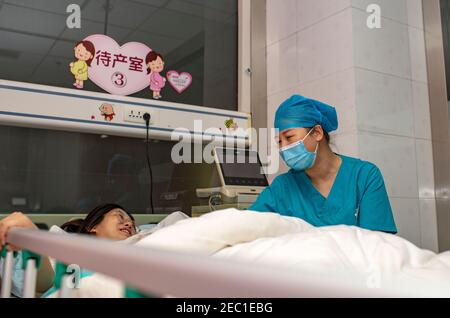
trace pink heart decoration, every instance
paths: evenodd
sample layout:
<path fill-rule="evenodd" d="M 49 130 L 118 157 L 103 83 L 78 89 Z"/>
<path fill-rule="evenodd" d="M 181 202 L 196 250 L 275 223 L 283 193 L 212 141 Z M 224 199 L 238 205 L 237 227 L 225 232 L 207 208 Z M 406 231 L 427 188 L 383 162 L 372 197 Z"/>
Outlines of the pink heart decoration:
<path fill-rule="evenodd" d="M 150 76 L 147 72 L 147 67 L 145 63 L 145 59 L 147 55 L 151 50 L 147 45 L 137 42 L 129 42 L 121 46 L 113 39 L 105 35 L 95 34 L 83 39 L 94 44 L 96 53 L 88 70 L 89 79 L 104 90 L 112 94 L 125 96 L 138 92 L 146 88 L 150 85 Z"/>
<path fill-rule="evenodd" d="M 167 71 L 167 79 L 170 85 L 180 94 L 184 91 L 191 85 L 192 81 L 192 75 L 186 72 L 182 72 L 180 75 L 177 71 Z"/>

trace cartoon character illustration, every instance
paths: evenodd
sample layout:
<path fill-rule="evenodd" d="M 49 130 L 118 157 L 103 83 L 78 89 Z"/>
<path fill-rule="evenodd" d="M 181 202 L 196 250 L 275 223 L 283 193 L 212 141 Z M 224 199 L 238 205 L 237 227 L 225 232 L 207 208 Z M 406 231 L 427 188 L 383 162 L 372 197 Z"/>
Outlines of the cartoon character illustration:
<path fill-rule="evenodd" d="M 153 99 L 159 99 L 162 97 L 160 93 L 162 88 L 166 85 L 166 78 L 160 75 L 164 68 L 164 61 L 162 55 L 153 51 L 152 51 L 147 54 L 146 59 L 147 70 L 147 74 L 150 74 L 150 90 L 153 91 Z"/>
<path fill-rule="evenodd" d="M 231 130 L 234 131 L 238 129 L 238 124 L 234 122 L 234 119 L 232 118 L 229 119 L 225 121 L 225 126 L 226 128 Z"/>
<path fill-rule="evenodd" d="M 115 115 L 116 115 L 114 111 L 113 105 L 107 103 L 103 103 L 99 108 L 100 111 L 102 116 L 104 117 L 105 121 L 111 121 L 113 120 Z"/>
<path fill-rule="evenodd" d="M 90 66 L 95 54 L 95 48 L 91 41 L 80 41 L 75 45 L 74 50 L 74 54 L 77 59 L 77 61 L 70 63 L 70 72 L 74 75 L 75 79 L 75 83 L 73 85 L 81 90 L 83 87 L 83 82 L 88 79 L 88 67 Z"/>

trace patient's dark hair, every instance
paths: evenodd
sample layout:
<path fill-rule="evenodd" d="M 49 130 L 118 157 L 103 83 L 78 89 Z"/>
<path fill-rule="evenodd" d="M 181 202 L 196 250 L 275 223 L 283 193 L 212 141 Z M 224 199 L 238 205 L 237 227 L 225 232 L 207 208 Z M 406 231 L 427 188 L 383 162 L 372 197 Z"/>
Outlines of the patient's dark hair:
<path fill-rule="evenodd" d="M 134 222 L 133 216 L 126 211 L 121 205 L 108 203 L 106 204 L 100 205 L 96 207 L 88 213 L 85 219 L 78 219 L 74 220 L 64 223 L 61 227 L 64 231 L 72 233 L 79 233 L 90 234 L 92 229 L 97 225 L 103 221 L 104 215 L 114 209 L 120 209 L 127 213 Z"/>

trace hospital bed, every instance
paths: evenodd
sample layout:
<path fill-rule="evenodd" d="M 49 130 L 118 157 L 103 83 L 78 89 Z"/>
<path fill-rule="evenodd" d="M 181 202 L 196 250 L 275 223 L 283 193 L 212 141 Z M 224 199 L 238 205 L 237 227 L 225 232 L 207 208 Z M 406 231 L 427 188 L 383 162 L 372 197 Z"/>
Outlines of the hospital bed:
<path fill-rule="evenodd" d="M 23 297 L 35 297 L 37 265 L 41 254 L 56 259 L 63 268 L 67 265 L 76 264 L 82 267 L 121 281 L 125 285 L 123 297 L 130 297 L 130 290 L 136 295 L 158 297 L 166 296 L 177 297 L 224 297 L 237 298 L 316 297 L 410 297 L 422 296 L 419 291 L 405 289 L 373 288 L 362 287 L 349 281 L 331 280 L 324 275 L 310 275 L 310 273 L 278 269 L 263 264 L 243 262 L 236 259 L 221 259 L 193 253 L 159 248 L 119 244 L 115 242 L 73 234 L 63 235 L 40 230 L 21 229 L 15 228 L 8 233 L 7 242 L 24 248 L 23 258 L 26 265 Z M 5 259 L 1 293 L 2 297 L 10 297 L 13 257 L 13 253 L 3 250 Z M 55 284 L 61 287 L 58 297 L 71 297 L 72 291 L 67 283 L 71 276 L 56 270 Z M 255 214 L 261 219 L 267 218 L 268 223 L 280 216 Z M 240 215 L 235 211 L 217 213 L 227 218 Z M 175 225 L 167 228 L 168 232 L 178 233 Z M 221 220 L 217 219 L 217 223 L 222 224 Z M 205 222 L 209 219 L 201 217 Z M 247 218 L 247 212 L 243 215 Z M 284 218 L 279 222 L 285 222 Z"/>
<path fill-rule="evenodd" d="M 13 229 L 8 235 L 8 243 L 20 246 L 34 253 L 26 260 L 25 278 L 23 296 L 29 298 L 35 296 L 36 276 L 36 259 L 39 255 L 48 255 L 66 264 L 76 264 L 121 280 L 141 294 L 154 295 L 169 295 L 177 297 L 357 297 L 398 296 L 379 290 L 361 290 L 347 286 L 334 286 L 327 281 L 312 280 L 307 277 L 294 276 L 288 273 L 279 272 L 275 275 L 272 271 L 263 267 L 251 267 L 238 263 L 179 253 L 128 246 L 122 246 L 98 239 L 85 237 L 67 237 L 39 230 Z M 9 297 L 13 252 L 6 252 L 5 272 L 2 281 L 2 297 Z M 62 297 L 71 294 L 66 290 L 61 292 Z"/>

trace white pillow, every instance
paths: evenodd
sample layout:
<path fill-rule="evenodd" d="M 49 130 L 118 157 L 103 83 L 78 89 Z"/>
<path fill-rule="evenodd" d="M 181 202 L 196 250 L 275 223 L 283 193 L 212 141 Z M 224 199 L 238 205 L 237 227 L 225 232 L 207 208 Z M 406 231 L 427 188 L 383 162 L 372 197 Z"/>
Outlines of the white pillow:
<path fill-rule="evenodd" d="M 49 230 L 49 232 L 55 233 L 68 234 L 70 233 L 68 233 L 58 226 L 56 225 L 52 225 Z"/>

